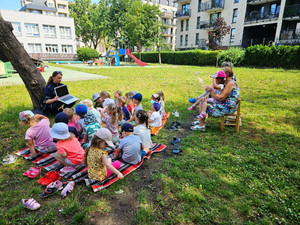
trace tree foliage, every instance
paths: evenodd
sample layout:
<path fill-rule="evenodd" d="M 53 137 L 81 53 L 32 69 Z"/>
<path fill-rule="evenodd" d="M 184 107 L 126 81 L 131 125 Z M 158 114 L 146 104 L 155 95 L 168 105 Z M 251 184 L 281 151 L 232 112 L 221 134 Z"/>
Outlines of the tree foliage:
<path fill-rule="evenodd" d="M 79 60 L 86 61 L 94 58 L 98 58 L 99 57 L 99 53 L 94 49 L 85 47 L 86 48 L 77 48 L 77 55 L 79 59 Z"/>
<path fill-rule="evenodd" d="M 230 33 L 231 27 L 225 22 L 223 17 L 216 19 L 215 23 L 213 23 L 213 30 L 209 32 L 209 47 L 212 49 L 220 49 L 221 47 L 221 42 L 224 37 L 228 34 Z"/>

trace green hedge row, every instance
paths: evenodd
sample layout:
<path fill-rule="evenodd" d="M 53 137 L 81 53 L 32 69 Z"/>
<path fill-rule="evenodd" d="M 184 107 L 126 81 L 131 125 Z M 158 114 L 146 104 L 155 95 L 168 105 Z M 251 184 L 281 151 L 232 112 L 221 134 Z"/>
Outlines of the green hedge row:
<path fill-rule="evenodd" d="M 189 51 L 162 51 L 161 54 L 161 59 L 162 63 L 172 64 L 179 65 L 187 65 L 208 66 L 215 66 L 216 64 L 216 59 L 218 52 L 216 51 L 193 50 L 187 50 Z M 158 63 L 158 52 L 144 52 L 146 53 L 141 53 L 141 60 L 145 62 L 152 63 Z M 138 58 L 139 60 L 139 54 L 137 53 L 132 53 Z"/>
<path fill-rule="evenodd" d="M 236 66 L 243 66 L 266 67 L 280 67 L 288 69 L 300 68 L 300 46 L 267 46 L 258 45 L 252 46 L 246 49 L 236 48 L 232 48 L 220 52 L 218 51 L 193 50 L 183 51 L 161 51 L 161 57 L 162 63 L 181 65 L 211 66 L 216 66 L 216 61 L 217 56 L 219 53 L 219 59 L 218 61 L 220 65 L 224 61 L 228 61 L 232 62 Z M 158 63 L 158 52 L 145 52 L 141 54 L 141 60 L 145 62 L 152 63 Z M 132 53 L 138 58 L 139 58 L 139 53 Z"/>
<path fill-rule="evenodd" d="M 90 60 L 94 58 L 98 58 L 99 56 L 99 52 L 98 54 L 97 50 L 91 48 L 85 47 L 80 47 L 78 48 L 77 49 L 77 55 L 78 59 L 82 61 L 86 61 Z"/>

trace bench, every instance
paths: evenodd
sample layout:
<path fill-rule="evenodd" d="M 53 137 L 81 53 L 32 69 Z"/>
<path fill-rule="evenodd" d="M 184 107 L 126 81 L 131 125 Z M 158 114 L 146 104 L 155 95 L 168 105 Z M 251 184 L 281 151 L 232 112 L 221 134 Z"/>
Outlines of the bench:
<path fill-rule="evenodd" d="M 221 117 L 221 131 L 224 132 L 224 126 L 235 126 L 236 130 L 236 133 L 239 133 L 239 128 L 241 124 L 240 122 L 241 114 L 240 116 L 241 99 L 239 98 L 237 102 L 237 110 L 232 114 L 224 116 Z"/>

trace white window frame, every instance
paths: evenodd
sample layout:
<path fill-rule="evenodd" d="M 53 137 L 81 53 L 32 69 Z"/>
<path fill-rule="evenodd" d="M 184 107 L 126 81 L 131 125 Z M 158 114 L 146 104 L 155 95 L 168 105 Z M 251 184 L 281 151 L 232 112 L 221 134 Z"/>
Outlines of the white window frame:
<path fill-rule="evenodd" d="M 47 53 L 58 53 L 58 45 L 56 44 L 45 44 L 45 51 Z M 48 48 L 48 52 L 46 49 L 46 48 Z M 53 49 L 54 47 L 54 51 Z"/>
<path fill-rule="evenodd" d="M 42 45 L 39 43 L 28 43 L 28 53 L 42 53 Z"/>
<path fill-rule="evenodd" d="M 25 23 L 25 28 L 26 36 L 29 37 L 40 37 L 39 26 L 38 24 Z"/>
<path fill-rule="evenodd" d="M 71 28 L 72 27 L 68 27 L 60 26 L 59 29 L 60 34 L 60 38 L 67 39 L 72 39 Z"/>
<path fill-rule="evenodd" d="M 20 22 L 11 22 L 14 29 L 13 32 L 15 36 L 22 36 L 21 30 L 21 26 Z"/>
<path fill-rule="evenodd" d="M 44 37 L 47 38 L 56 38 L 56 29 L 55 25 L 44 25 L 43 23 L 43 29 Z"/>
<path fill-rule="evenodd" d="M 235 39 L 236 28 L 232 28 L 230 34 L 230 43 L 233 43 Z"/>
<path fill-rule="evenodd" d="M 73 54 L 73 46 L 71 45 L 61 45 L 61 47 L 62 53 L 69 54 Z"/>

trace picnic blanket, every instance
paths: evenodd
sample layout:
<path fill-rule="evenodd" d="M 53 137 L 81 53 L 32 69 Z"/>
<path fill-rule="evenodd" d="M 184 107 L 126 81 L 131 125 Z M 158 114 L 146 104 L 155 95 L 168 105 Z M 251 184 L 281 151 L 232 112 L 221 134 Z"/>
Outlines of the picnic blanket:
<path fill-rule="evenodd" d="M 87 171 L 88 167 L 83 164 L 76 166 L 74 171 L 60 175 L 67 179 L 75 181 L 77 183 L 84 183 L 88 186 L 91 186 L 94 192 L 99 191 L 109 186 L 118 180 L 117 176 L 114 174 L 102 181 L 98 181 L 88 178 L 88 174 Z M 34 156 L 29 156 L 30 152 L 29 148 L 24 148 L 14 154 L 21 156 L 28 160 L 29 160 L 48 171 L 58 171 L 65 166 L 60 164 L 55 158 L 53 153 L 47 154 L 39 153 Z M 118 170 L 125 176 L 129 174 L 140 167 L 143 163 L 145 158 L 149 159 L 153 153 L 163 151 L 167 146 L 160 144 L 153 144 L 148 153 L 141 161 L 141 162 L 135 165 L 129 164 L 121 161 L 121 166 Z M 115 160 L 112 153 L 115 151 L 111 151 L 108 156 L 112 161 L 116 161 Z"/>
<path fill-rule="evenodd" d="M 162 125 L 159 127 L 152 127 L 151 130 L 151 134 L 152 136 L 156 136 L 159 132 L 164 126 L 167 120 L 170 116 L 170 112 L 166 112 L 162 119 Z"/>

